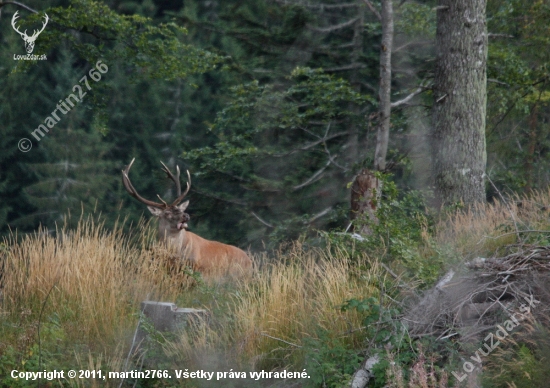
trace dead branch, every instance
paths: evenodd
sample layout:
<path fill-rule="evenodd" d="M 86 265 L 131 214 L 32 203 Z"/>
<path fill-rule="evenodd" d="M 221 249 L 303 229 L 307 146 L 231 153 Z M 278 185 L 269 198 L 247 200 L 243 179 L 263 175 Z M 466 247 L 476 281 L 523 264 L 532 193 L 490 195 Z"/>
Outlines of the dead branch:
<path fill-rule="evenodd" d="M 382 17 L 380 13 L 373 5 L 369 0 L 364 0 L 364 1 L 369 9 L 373 12 L 379 21 L 382 21 Z"/>
<path fill-rule="evenodd" d="M 394 102 L 390 104 L 391 108 L 394 108 L 407 103 L 413 98 L 417 95 L 421 93 L 428 88 L 418 87 L 415 91 L 411 93 L 406 97 L 401 100 Z"/>
<path fill-rule="evenodd" d="M 315 182 L 321 178 L 321 174 L 325 171 L 326 167 L 327 169 L 331 163 L 331 160 L 329 159 L 326 164 L 322 168 L 317 171 L 309 178 L 305 181 L 298 185 L 292 187 L 292 190 L 295 191 L 307 186 Z"/>
<path fill-rule="evenodd" d="M 0 10 L 3 6 L 8 5 L 15 5 L 19 7 L 23 8 L 29 11 L 34 13 L 38 13 L 39 12 L 35 10 L 24 4 L 17 1 L 1 1 L 0 4 Z"/>
<path fill-rule="evenodd" d="M 344 71 L 351 70 L 355 69 L 366 68 L 366 65 L 361 63 L 353 63 L 348 65 L 337 67 L 328 68 L 324 69 L 327 72 L 331 72 Z"/>
<path fill-rule="evenodd" d="M 287 344 L 298 348 L 302 348 L 302 346 L 292 343 L 276 337 L 271 336 L 265 333 L 260 333 L 260 335 L 266 337 L 282 342 Z"/>
<path fill-rule="evenodd" d="M 497 33 L 488 33 L 488 37 L 491 38 L 514 38 L 514 36 L 513 35 Z"/>
<path fill-rule="evenodd" d="M 258 216 L 255 212 L 251 211 L 251 214 L 260 222 L 264 225 L 270 228 L 274 228 L 275 227 Z"/>
<path fill-rule="evenodd" d="M 329 9 L 357 8 L 358 7 L 358 3 L 353 3 L 331 4 L 325 4 L 323 3 L 319 4 L 305 3 L 300 1 L 296 1 L 276 0 L 277 3 L 284 5 L 299 5 L 306 8 L 322 10 Z"/>
<path fill-rule="evenodd" d="M 339 24 L 328 27 L 316 27 L 309 25 L 308 27 L 312 30 L 316 32 L 324 33 L 328 33 L 346 28 L 351 26 L 359 20 L 359 17 L 357 17 L 344 22 L 343 22 Z"/>
<path fill-rule="evenodd" d="M 307 221 L 304 223 L 307 224 L 307 225 L 312 223 L 316 220 L 324 216 L 329 213 L 332 209 L 332 206 L 331 206 L 327 208 L 318 213 L 311 218 Z"/>
<path fill-rule="evenodd" d="M 277 157 L 285 157 L 301 151 L 306 151 L 312 148 L 329 140 L 342 136 L 349 135 L 350 131 L 341 131 L 343 132 L 338 132 L 330 135 L 326 134 L 322 138 L 317 136 L 319 139 L 309 143 L 303 145 L 297 148 L 295 148 L 287 152 L 278 154 L 270 154 L 270 156 Z"/>

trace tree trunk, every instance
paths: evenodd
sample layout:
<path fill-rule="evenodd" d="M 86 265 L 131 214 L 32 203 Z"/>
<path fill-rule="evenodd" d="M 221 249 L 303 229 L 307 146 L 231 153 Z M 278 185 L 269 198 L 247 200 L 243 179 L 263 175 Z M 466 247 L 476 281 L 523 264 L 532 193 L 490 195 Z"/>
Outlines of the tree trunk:
<path fill-rule="evenodd" d="M 368 235 L 373 234 L 369 224 L 373 222 L 376 223 L 377 219 L 376 215 L 377 205 L 381 195 L 381 182 L 372 172 L 367 169 L 363 169 L 355 178 L 351 188 L 351 207 L 350 218 L 352 221 L 358 218 L 363 222 L 359 223 L 360 227 L 358 231 L 355 227 L 353 230 L 363 235 Z"/>
<path fill-rule="evenodd" d="M 391 55 L 393 47 L 393 39 L 394 29 L 392 0 L 382 0 L 382 11 L 379 15 L 375 10 L 370 2 L 366 2 L 382 23 L 382 36 L 380 54 L 379 114 L 379 120 L 374 161 L 374 171 L 384 171 L 386 166 L 386 160 L 389 138 L 391 107 Z M 351 190 L 351 208 L 350 219 L 352 220 L 363 217 L 363 222 L 358 233 L 369 236 L 372 232 L 369 223 L 377 222 L 376 212 L 381 193 L 382 183 L 372 172 L 364 168 L 355 178 Z"/>
<path fill-rule="evenodd" d="M 527 154 L 525 161 L 525 175 L 526 179 L 525 192 L 529 193 L 533 190 L 534 172 L 534 168 L 535 154 L 538 137 L 537 134 L 537 123 L 538 107 L 536 103 L 532 108 L 529 120 L 529 140 Z"/>
<path fill-rule="evenodd" d="M 358 5 L 357 9 L 358 11 L 357 20 L 354 25 L 353 33 L 352 46 L 353 48 L 350 57 L 351 64 L 358 64 L 363 53 L 363 43 L 365 20 L 365 8 L 362 3 L 362 0 L 356 0 Z M 360 153 L 359 146 L 359 135 L 360 129 L 358 123 L 353 122 L 351 127 L 350 134 L 346 148 L 346 157 L 350 166 L 358 162 Z M 351 85 L 357 93 L 361 93 L 361 81 L 360 68 L 356 66 L 350 73 L 349 79 Z M 356 104 L 350 104 L 349 108 L 358 118 L 361 114 L 361 107 Z"/>
<path fill-rule="evenodd" d="M 394 29 L 392 0 L 382 0 L 382 10 L 381 14 L 382 32 L 382 38 L 380 56 L 380 75 L 379 98 L 379 123 L 374 161 L 374 169 L 378 171 L 383 171 L 386 166 L 386 159 L 389 137 L 391 106 L 391 55 L 393 47 L 393 37 Z"/>
<path fill-rule="evenodd" d="M 485 131 L 486 107 L 486 67 L 487 53 L 486 0 L 439 0 L 437 10 L 436 59 L 433 116 L 434 123 L 432 145 L 436 197 L 440 206 L 461 203 L 468 205 L 485 200 L 485 180 L 486 154 Z"/>

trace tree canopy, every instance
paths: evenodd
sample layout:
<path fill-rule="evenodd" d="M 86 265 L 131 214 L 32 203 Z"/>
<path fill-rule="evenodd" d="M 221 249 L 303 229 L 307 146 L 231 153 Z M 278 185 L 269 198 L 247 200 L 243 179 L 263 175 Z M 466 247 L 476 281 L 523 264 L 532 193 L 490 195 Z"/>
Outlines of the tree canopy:
<path fill-rule="evenodd" d="M 345 229 L 349 223 L 349 187 L 355 175 L 364 167 L 373 167 L 380 119 L 378 96 L 382 31 L 380 2 L 225 1 L 202 2 L 54 0 L 1 3 L 0 98 L 0 145 L 0 222 L 3 234 L 16 228 L 22 232 L 35 230 L 40 223 L 51 230 L 67 213 L 102 212 L 110 224 L 120 217 L 135 219 L 145 210 L 125 193 L 120 182 L 120 169 L 135 157 L 136 189 L 146 196 L 169 196 L 170 184 L 161 173 L 159 161 L 190 170 L 193 180 L 190 209 L 192 229 L 205 237 L 258 248 L 322 230 Z M 487 174 L 495 186 L 487 187 L 489 199 L 500 191 L 527 191 L 548 186 L 548 50 L 541 50 L 550 40 L 547 24 L 550 8 L 544 1 L 487 1 L 488 56 L 487 67 Z M 430 0 L 395 2 L 390 99 L 392 104 L 386 169 L 400 188 L 433 190 L 429 144 L 433 90 L 437 4 Z M 48 60 L 34 61 L 14 60 L 14 54 L 25 54 L 23 42 L 9 23 L 17 10 L 20 29 L 33 30 L 47 13 L 50 22 L 36 40 L 34 54 L 46 54 Z M 76 84 L 88 94 L 39 141 L 30 135 L 72 92 Z M 96 83 L 89 75 L 100 59 L 109 69 Z M 22 153 L 17 146 L 21 138 L 31 139 L 33 149 Z"/>

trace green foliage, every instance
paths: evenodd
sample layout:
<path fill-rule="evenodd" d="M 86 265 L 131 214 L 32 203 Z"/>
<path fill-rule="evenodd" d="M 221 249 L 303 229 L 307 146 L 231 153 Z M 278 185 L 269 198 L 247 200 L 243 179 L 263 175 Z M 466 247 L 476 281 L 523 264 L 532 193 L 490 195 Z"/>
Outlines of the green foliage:
<path fill-rule="evenodd" d="M 317 338 L 309 338 L 304 340 L 305 356 L 306 361 L 305 366 L 310 378 L 306 382 L 306 387 L 324 387 L 337 388 L 348 385 L 352 376 L 357 369 L 362 358 L 357 351 L 346 346 L 340 341 L 329 336 L 327 332 L 320 330 Z"/>
<path fill-rule="evenodd" d="M 435 38 L 436 20 L 436 12 L 432 9 L 436 2 L 430 2 L 426 4 L 418 2 L 406 2 L 401 4 L 401 6 L 396 9 L 397 13 L 395 27 L 398 32 L 403 34 L 408 37 L 412 37 L 419 36 L 425 38 Z"/>
<path fill-rule="evenodd" d="M 410 368 L 415 357 L 414 344 L 400 320 L 400 309 L 382 305 L 378 299 L 371 297 L 366 299 L 351 299 L 345 302 L 341 307 L 342 311 L 354 310 L 363 316 L 363 322 L 365 329 L 365 334 L 368 341 L 367 354 L 371 357 L 377 354 L 380 360 L 373 368 L 375 387 L 384 387 L 387 382 L 387 371 L 392 361 L 399 368 L 406 369 Z M 391 349 L 395 357 L 389 360 L 387 350 Z"/>
<path fill-rule="evenodd" d="M 219 114 L 209 132 L 218 139 L 213 145 L 184 152 L 182 157 L 197 167 L 200 172 L 198 176 L 210 181 L 220 175 L 233 178 L 232 187 L 214 195 L 224 201 L 242 204 L 243 215 L 252 220 L 251 211 L 270 225 L 271 246 L 276 246 L 281 241 L 277 231 L 285 229 L 286 233 L 283 239 L 296 238 L 308 223 L 306 219 L 323 210 L 318 202 L 311 202 L 312 194 L 331 183 L 327 179 L 338 163 L 328 162 L 321 152 L 335 158 L 344 151 L 344 139 L 349 135 L 338 122 L 350 123 L 357 120 L 350 107 L 356 106 L 361 107 L 372 101 L 369 97 L 357 93 L 345 80 L 327 74 L 322 71 L 296 67 L 287 79 L 286 89 L 274 84 L 262 85 L 257 81 L 236 86 L 231 89 L 234 98 Z M 340 191 L 332 194 L 330 200 L 333 204 Z"/>
<path fill-rule="evenodd" d="M 437 279 L 442 269 L 440 256 L 433 248 L 429 236 L 433 232 L 434 222 L 433 216 L 428 209 L 426 204 L 427 200 L 426 193 L 413 190 L 400 194 L 395 183 L 391 179 L 391 175 L 376 174 L 382 183 L 382 192 L 380 196 L 380 200 L 376 201 L 376 220 L 370 219 L 365 215 L 354 220 L 353 225 L 356 230 L 360 229 L 362 225 L 367 225 L 372 234 L 358 237 L 348 233 L 332 232 L 321 232 L 328 244 L 334 248 L 347 250 L 351 256 L 369 251 L 372 256 L 406 269 L 409 275 L 418 278 L 425 287 Z"/>
<path fill-rule="evenodd" d="M 51 230 L 67 211 L 77 215 L 82 212 L 101 211 L 113 217 L 107 223 L 113 225 L 119 215 L 115 208 L 123 196 L 115 188 L 119 180 L 120 166 L 128 162 L 128 153 L 134 151 L 156 160 L 155 169 L 158 164 L 160 150 L 168 140 L 172 151 L 181 144 L 164 135 L 163 142 L 151 141 L 152 133 L 159 131 L 158 119 L 174 111 L 166 100 L 166 85 L 158 83 L 146 90 L 149 79 L 175 80 L 215 68 L 224 58 L 185 42 L 186 29 L 172 22 L 162 23 L 142 15 L 121 15 L 101 1 L 75 0 L 67 6 L 58 1 L 49 1 L 42 4 L 46 9 L 35 15 L 24 15 L 19 24 L 22 29 L 42 23 L 43 11 L 49 15 L 50 22 L 37 41 L 36 54 L 48 53 L 48 61 L 14 61 L 8 56 L 2 56 L 0 67 L 2 86 L 0 118 L 6 125 L 1 128 L 4 152 L 0 160 L 0 195 L 7 198 L 0 206 L 1 233 L 6 233 L 9 225 L 24 231 L 33 229 L 40 223 Z M 23 153 L 17 149 L 18 140 L 25 137 L 55 109 L 59 99 L 65 99 L 99 58 L 110 68 L 97 83 L 91 82 L 91 90 L 85 89 L 87 96 L 64 117 L 29 153 Z M 19 38 L 7 23 L 2 35 L 11 38 L 15 53 L 22 48 Z M 149 178 L 136 186 L 159 186 Z M 131 218 L 137 220 L 139 213 L 134 211 Z M 159 113 L 159 118 L 151 117 L 150 112 Z M 180 126 L 162 124 L 175 130 Z M 146 126 L 147 130 L 141 132 L 141 126 Z M 175 112 L 179 111 L 177 100 Z"/>
<path fill-rule="evenodd" d="M 11 373 L 14 369 L 20 372 L 37 372 L 74 369 L 74 365 L 67 359 L 60 346 L 66 339 L 58 318 L 55 314 L 47 318 L 38 326 L 29 310 L 22 310 L 18 322 L 12 322 L 4 321 L 0 330 L 0 334 L 4 340 L 0 344 L 0 388 L 16 387 L 36 387 L 38 382 L 46 383 L 57 382 L 57 380 L 49 380 L 44 377 L 38 380 L 28 380 L 17 378 L 11 378 Z M 15 347 L 12 343 L 11 338 L 17 338 Z M 40 343 L 37 334 L 37 328 L 40 328 Z"/>
<path fill-rule="evenodd" d="M 550 369 L 547 362 L 550 351 L 549 333 L 547 328 L 537 324 L 535 330 L 531 330 L 517 334 L 514 342 L 508 342 L 500 345 L 499 351 L 491 355 L 486 368 L 484 368 L 483 386 L 489 388 L 495 388 L 510 385 L 520 388 L 539 387 L 545 386 L 549 380 L 550 376 Z"/>
<path fill-rule="evenodd" d="M 214 68 L 224 58 L 181 42 L 182 36 L 186 34 L 186 30 L 174 23 L 162 23 L 154 25 L 152 19 L 138 15 L 120 15 L 101 2 L 90 0 L 72 0 L 68 7 L 54 7 L 45 11 L 58 28 L 45 29 L 40 46 L 41 52 L 48 52 L 59 46 L 60 42 L 66 42 L 82 58 L 91 64 L 102 58 L 109 64 L 122 61 L 130 72 L 141 78 L 177 79 L 186 77 L 194 73 L 200 73 Z M 22 61 L 14 66 L 14 71 L 27 70 L 31 61 Z M 29 22 L 38 21 L 42 15 L 29 16 Z"/>
<path fill-rule="evenodd" d="M 351 115 L 345 108 L 351 103 L 360 104 L 373 100 L 354 91 L 346 81 L 326 74 L 321 70 L 314 70 L 307 68 L 296 68 L 288 78 L 292 82 L 286 90 L 278 91 L 274 85 L 260 86 L 258 81 L 233 87 L 231 91 L 234 97 L 227 107 L 220 112 L 215 123 L 209 130 L 215 133 L 220 141 L 213 147 L 185 152 L 182 157 L 192 160 L 214 155 L 218 158 L 207 159 L 217 168 L 221 168 L 228 162 L 236 158 L 245 158 L 252 159 L 261 156 L 279 156 L 282 146 L 288 146 L 288 143 L 272 144 L 273 138 L 257 138 L 262 134 L 277 130 L 279 136 L 288 135 L 288 142 L 297 137 L 296 131 L 302 126 L 308 126 L 309 121 L 318 120 L 330 126 L 331 120 Z M 261 140 L 262 150 L 252 144 Z M 324 132 L 325 127 L 318 130 L 320 136 Z M 200 167 L 210 167 L 204 164 Z"/>
<path fill-rule="evenodd" d="M 548 150 L 550 150 L 548 139 L 550 128 L 547 115 L 550 98 L 548 80 L 550 57 L 547 50 L 539 49 L 548 45 L 550 37 L 547 32 L 547 20 L 550 15 L 550 6 L 544 1 L 507 0 L 507 1 L 489 1 L 487 5 L 488 21 L 488 29 L 493 35 L 490 39 L 487 70 L 488 76 L 488 111 L 487 120 L 488 170 L 494 183 L 502 190 L 510 192 L 529 191 L 533 189 L 546 187 L 550 181 L 547 173 L 549 166 Z M 495 196 L 496 192 L 490 186 L 489 191 L 490 196 Z"/>
<path fill-rule="evenodd" d="M 39 358 L 38 345 L 34 344 L 23 354 L 9 345 L 1 351 L 0 358 L 0 376 L 4 376 L 0 382 L 0 387 L 5 388 L 14 388 L 33 387 L 37 385 L 37 380 L 34 381 L 16 378 L 14 380 L 11 376 L 11 371 L 16 370 L 23 372 L 37 372 L 46 370 L 50 370 L 44 362 L 39 366 Z M 44 353 L 42 357 L 46 356 Z"/>

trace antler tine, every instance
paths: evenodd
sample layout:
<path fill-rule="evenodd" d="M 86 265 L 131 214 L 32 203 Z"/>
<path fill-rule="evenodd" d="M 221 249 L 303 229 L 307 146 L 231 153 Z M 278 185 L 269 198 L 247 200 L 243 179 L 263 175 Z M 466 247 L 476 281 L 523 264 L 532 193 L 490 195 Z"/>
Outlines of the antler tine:
<path fill-rule="evenodd" d="M 45 19 L 45 22 L 43 24 L 42 29 L 38 31 L 36 29 L 34 32 L 32 36 L 32 38 L 34 38 L 38 36 L 45 28 L 49 20 L 49 18 L 47 14 L 44 15 Z"/>
<path fill-rule="evenodd" d="M 166 165 L 161 161 L 160 162 L 163 166 L 163 170 L 172 181 L 176 184 L 177 194 L 178 198 L 181 194 L 181 190 L 180 177 L 180 173 L 179 166 L 177 166 L 177 174 L 176 178 L 170 171 Z"/>
<path fill-rule="evenodd" d="M 164 206 L 167 207 L 168 207 L 168 204 L 161 198 L 159 194 L 157 194 L 157 197 L 161 200 L 159 201 L 163 202 Z"/>
<path fill-rule="evenodd" d="M 179 197 L 181 194 L 180 174 L 180 170 L 179 165 L 176 165 L 176 176 L 178 184 L 177 185 L 177 196 Z"/>
<path fill-rule="evenodd" d="M 128 175 L 129 171 L 135 160 L 135 157 L 131 162 L 122 172 L 122 181 L 125 188 L 129 194 L 141 202 L 149 206 L 163 209 L 167 207 L 167 203 L 162 204 L 147 200 L 139 195 L 131 183 Z"/>
<path fill-rule="evenodd" d="M 189 191 L 191 186 L 191 177 L 189 171 L 190 170 L 186 170 L 188 178 L 186 191 L 177 197 L 172 204 L 172 206 L 174 206 L 178 204 L 182 201 Z"/>
<path fill-rule="evenodd" d="M 16 24 L 16 20 L 19 18 L 18 11 L 16 11 L 13 16 L 12 18 L 12 22 L 11 24 L 13 28 L 17 33 L 21 35 L 21 36 L 26 35 L 26 31 L 25 29 L 25 33 L 20 32 L 17 27 Z"/>

